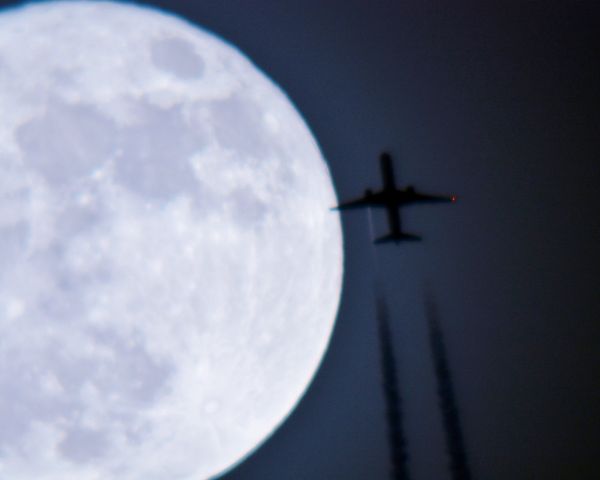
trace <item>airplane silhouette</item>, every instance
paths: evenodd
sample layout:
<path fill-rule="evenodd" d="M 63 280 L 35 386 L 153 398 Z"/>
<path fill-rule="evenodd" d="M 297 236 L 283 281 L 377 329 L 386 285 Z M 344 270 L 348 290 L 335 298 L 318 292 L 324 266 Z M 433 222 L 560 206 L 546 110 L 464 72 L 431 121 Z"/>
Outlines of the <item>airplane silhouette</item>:
<path fill-rule="evenodd" d="M 390 230 L 389 234 L 376 239 L 374 243 L 380 243 L 422 240 L 419 236 L 402 231 L 399 210 L 401 206 L 419 203 L 454 203 L 458 198 L 454 195 L 448 196 L 428 194 L 417 192 L 413 186 L 402 188 L 396 188 L 392 159 L 389 153 L 384 152 L 380 156 L 380 163 L 383 180 L 383 189 L 375 192 L 370 189 L 365 190 L 364 197 L 345 202 L 333 208 L 337 210 L 348 210 L 360 208 L 386 208 Z"/>

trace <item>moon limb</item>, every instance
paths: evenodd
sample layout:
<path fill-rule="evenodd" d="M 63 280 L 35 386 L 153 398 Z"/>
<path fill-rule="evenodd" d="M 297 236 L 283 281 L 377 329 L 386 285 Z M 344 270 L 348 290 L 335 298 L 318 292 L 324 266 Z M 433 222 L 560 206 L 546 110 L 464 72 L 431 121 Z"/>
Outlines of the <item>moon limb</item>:
<path fill-rule="evenodd" d="M 180 20 L 148 9 L 105 2 L 52 2 L 0 13 L 0 64 L 10 75 L 0 76 L 0 107 L 12 113 L 0 122 L 0 206 L 0 250 L 8 253 L 0 256 L 0 324 L 4 333 L 0 347 L 0 386 L 12 396 L 1 399 L 0 470 L 7 478 L 71 479 L 114 478 L 208 478 L 242 460 L 278 426 L 299 399 L 318 366 L 330 336 L 340 293 L 342 262 L 339 216 L 327 210 L 336 203 L 328 171 L 314 139 L 285 95 L 233 48 Z M 22 35 L 33 26 L 38 37 Z M 52 42 L 36 41 L 52 33 Z"/>

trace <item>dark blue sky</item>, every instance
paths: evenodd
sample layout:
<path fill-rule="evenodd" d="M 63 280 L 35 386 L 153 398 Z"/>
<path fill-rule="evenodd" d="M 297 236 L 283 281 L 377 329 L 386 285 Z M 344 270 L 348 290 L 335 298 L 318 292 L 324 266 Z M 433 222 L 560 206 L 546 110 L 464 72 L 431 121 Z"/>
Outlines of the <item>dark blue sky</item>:
<path fill-rule="evenodd" d="M 597 1 L 468 2 L 327 0 L 177 1 L 137 2 L 161 7 L 215 32 L 238 47 L 285 90 L 307 120 L 329 163 L 339 198 L 348 199 L 380 183 L 377 156 L 383 148 L 393 153 L 400 181 L 430 192 L 455 193 L 461 198 L 457 205 L 415 207 L 402 215 L 407 231 L 424 235 L 424 243 L 377 248 L 388 300 L 404 400 L 412 479 L 449 479 L 424 313 L 423 281 L 430 281 L 438 305 L 454 378 L 469 459 L 475 479 L 600 479 L 600 385 L 600 300 L 598 276 L 600 268 L 600 129 L 598 64 L 600 12 Z M 330 349 L 308 393 L 286 423 L 249 459 L 225 476 L 225 480 L 279 479 L 298 480 L 386 478 L 389 469 L 372 284 L 375 273 L 365 213 L 344 213 L 346 268 L 342 301 Z M 382 214 L 375 217 L 378 234 L 386 229 Z"/>

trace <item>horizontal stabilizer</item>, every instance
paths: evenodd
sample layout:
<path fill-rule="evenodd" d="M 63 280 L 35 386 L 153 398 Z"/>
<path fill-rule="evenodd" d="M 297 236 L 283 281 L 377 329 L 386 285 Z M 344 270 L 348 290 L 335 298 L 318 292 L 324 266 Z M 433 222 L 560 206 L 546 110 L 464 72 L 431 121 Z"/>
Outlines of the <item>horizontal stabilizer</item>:
<path fill-rule="evenodd" d="M 401 232 L 403 233 L 397 234 L 393 233 L 379 238 L 374 241 L 375 244 L 389 243 L 392 242 L 397 243 L 403 241 L 420 241 L 421 237 L 411 234 Z"/>

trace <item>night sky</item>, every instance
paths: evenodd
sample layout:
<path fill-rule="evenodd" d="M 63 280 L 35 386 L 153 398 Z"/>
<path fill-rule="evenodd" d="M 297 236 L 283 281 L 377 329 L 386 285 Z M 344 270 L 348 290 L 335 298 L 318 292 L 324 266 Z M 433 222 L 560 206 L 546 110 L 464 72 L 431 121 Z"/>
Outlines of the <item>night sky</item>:
<path fill-rule="evenodd" d="M 346 201 L 381 185 L 377 156 L 384 148 L 394 155 L 398 184 L 411 184 L 427 193 L 458 194 L 458 204 L 409 207 L 401 212 L 405 230 L 425 237 L 423 243 L 371 246 L 366 211 L 343 213 L 345 264 L 344 288 L 337 322 L 329 350 L 309 390 L 289 419 L 250 457 L 222 480 L 284 479 L 288 480 L 387 479 L 390 471 L 373 284 L 380 275 L 388 307 L 402 398 L 411 479 L 450 479 L 425 312 L 425 283 L 435 301 L 452 373 L 469 466 L 475 479 L 600 479 L 600 247 L 600 67 L 600 5 L 597 1 L 479 2 L 326 0 L 178 1 L 137 2 L 158 6 L 220 35 L 242 51 L 289 95 L 313 132 L 330 167 L 338 198 Z M 384 212 L 373 212 L 377 236 L 387 233 Z"/>

